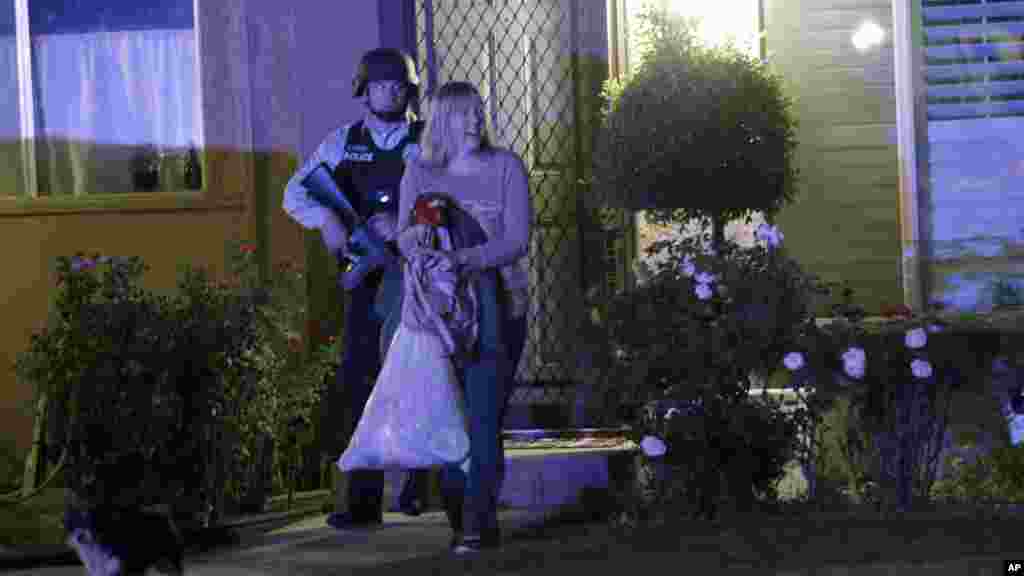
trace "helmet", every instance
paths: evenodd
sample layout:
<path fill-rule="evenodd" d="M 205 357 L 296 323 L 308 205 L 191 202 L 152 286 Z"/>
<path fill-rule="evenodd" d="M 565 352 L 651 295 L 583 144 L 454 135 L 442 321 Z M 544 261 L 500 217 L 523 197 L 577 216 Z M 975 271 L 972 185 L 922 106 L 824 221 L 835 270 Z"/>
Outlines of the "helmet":
<path fill-rule="evenodd" d="M 415 67 L 411 58 L 400 50 L 388 48 L 380 48 L 368 52 L 363 55 L 356 73 L 353 79 L 353 96 L 358 98 L 366 94 L 368 84 L 372 81 L 393 81 L 404 82 L 411 88 L 415 90 L 419 84 L 418 76 Z M 415 92 L 409 96 L 415 98 Z"/>

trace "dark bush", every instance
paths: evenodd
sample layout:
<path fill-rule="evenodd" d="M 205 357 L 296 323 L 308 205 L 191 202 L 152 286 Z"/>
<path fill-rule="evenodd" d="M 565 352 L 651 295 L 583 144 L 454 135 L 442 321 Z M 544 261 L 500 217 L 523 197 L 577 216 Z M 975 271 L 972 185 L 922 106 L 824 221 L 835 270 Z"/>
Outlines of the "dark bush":
<path fill-rule="evenodd" d="M 620 83 L 607 84 L 608 107 L 595 144 L 594 165 L 595 190 L 613 205 L 632 210 L 650 210 L 649 217 L 654 223 L 683 223 L 696 218 L 713 225 L 716 246 L 722 240 L 725 223 L 751 214 L 754 210 L 771 215 L 795 197 L 797 171 L 794 158 L 796 122 L 792 114 L 792 102 L 783 92 L 781 77 L 771 72 L 766 64 L 730 47 L 709 49 L 699 45 L 687 21 L 652 9 L 641 16 L 641 34 L 646 43 L 639 68 Z"/>

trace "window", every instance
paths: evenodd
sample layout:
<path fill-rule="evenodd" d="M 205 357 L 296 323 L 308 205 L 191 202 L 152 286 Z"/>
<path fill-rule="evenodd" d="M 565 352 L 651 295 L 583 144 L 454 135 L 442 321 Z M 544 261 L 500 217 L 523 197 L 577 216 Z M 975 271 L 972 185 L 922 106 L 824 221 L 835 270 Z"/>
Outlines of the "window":
<path fill-rule="evenodd" d="M 1013 281 L 1024 241 L 1024 229 L 1020 225 L 1024 204 L 1020 193 L 1024 179 L 1024 67 L 1024 0 L 903 0 L 894 4 L 901 172 L 901 201 L 904 238 L 905 289 L 919 290 L 922 296 L 913 302 L 938 301 L 959 309 L 979 309 L 988 305 L 992 296 L 988 282 L 998 277 Z"/>
<path fill-rule="evenodd" d="M 204 185 L 200 152 L 204 146 L 198 51 L 197 0 L 0 0 L 0 127 L 6 164 L 21 169 L 0 174 L 0 194 L 32 198 L 198 190 Z"/>
<path fill-rule="evenodd" d="M 22 154 L 19 139 L 20 131 L 19 126 L 16 40 L 15 35 L 15 14 L 13 1 L 0 5 L 0 165 L 10 168 L 0 171 L 0 194 L 20 193 L 21 179 L 18 171 L 12 168 L 22 166 Z"/>

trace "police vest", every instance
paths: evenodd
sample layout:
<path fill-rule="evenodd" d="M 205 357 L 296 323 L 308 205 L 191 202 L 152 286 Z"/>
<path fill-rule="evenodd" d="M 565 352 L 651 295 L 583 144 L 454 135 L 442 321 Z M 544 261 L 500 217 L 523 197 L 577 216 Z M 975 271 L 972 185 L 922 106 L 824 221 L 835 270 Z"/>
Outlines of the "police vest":
<path fill-rule="evenodd" d="M 410 124 L 408 133 L 393 149 L 387 150 L 378 148 L 362 120 L 352 125 L 348 130 L 341 162 L 335 167 L 333 175 L 336 181 L 349 199 L 358 214 L 365 219 L 379 212 L 389 212 L 397 218 L 399 202 L 399 188 L 404 170 L 403 152 L 408 145 L 417 143 L 423 125 L 421 121 Z"/>

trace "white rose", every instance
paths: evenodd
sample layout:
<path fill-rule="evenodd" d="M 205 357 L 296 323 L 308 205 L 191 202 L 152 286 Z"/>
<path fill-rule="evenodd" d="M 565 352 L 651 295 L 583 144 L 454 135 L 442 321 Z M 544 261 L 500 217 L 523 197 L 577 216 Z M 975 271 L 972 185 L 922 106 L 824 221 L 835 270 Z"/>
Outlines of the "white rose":
<path fill-rule="evenodd" d="M 924 329 L 920 328 L 916 328 L 907 332 L 905 339 L 905 343 L 908 348 L 917 349 L 924 347 L 927 341 L 927 337 Z"/>
<path fill-rule="evenodd" d="M 712 290 L 708 284 L 699 284 L 695 290 L 696 294 L 700 300 L 705 300 L 709 299 L 712 295 Z"/>
<path fill-rule="evenodd" d="M 851 378 L 862 378 L 865 372 L 866 356 L 863 350 L 859 348 L 850 348 L 843 354 L 844 370 Z"/>
<path fill-rule="evenodd" d="M 757 239 L 767 242 L 770 247 L 777 247 L 783 239 L 783 235 L 777 227 L 765 224 L 761 224 L 756 231 L 756 235 Z"/>
<path fill-rule="evenodd" d="M 866 355 L 863 349 L 855 347 L 851 347 L 843 354 L 842 358 L 845 360 L 853 360 L 862 363 L 866 361 Z"/>
<path fill-rule="evenodd" d="M 695 274 L 696 270 L 695 266 L 689 257 L 686 257 L 681 264 L 681 270 L 684 276 L 691 277 Z"/>
<path fill-rule="evenodd" d="M 644 436 L 641 442 L 641 447 L 646 456 L 653 458 L 663 456 L 667 450 L 665 443 L 660 439 L 654 436 Z"/>
<path fill-rule="evenodd" d="M 929 378 L 932 374 L 932 366 L 927 361 L 916 359 L 911 362 L 911 367 L 913 375 L 917 378 L 922 379 Z"/>
<path fill-rule="evenodd" d="M 665 416 L 664 417 L 665 420 L 669 420 L 678 413 L 680 413 L 678 409 L 674 407 L 667 409 Z"/>
<path fill-rule="evenodd" d="M 864 377 L 864 367 L 863 363 L 852 360 L 844 361 L 844 372 L 851 378 L 858 379 Z"/>
<path fill-rule="evenodd" d="M 703 272 L 696 276 L 695 280 L 700 284 L 709 284 L 715 280 L 715 276 L 707 273 Z"/>
<path fill-rule="evenodd" d="M 804 366 L 804 358 L 800 352 L 790 352 L 784 358 L 784 364 L 790 371 L 794 371 L 798 370 Z"/>
<path fill-rule="evenodd" d="M 1024 442 L 1024 415 L 1015 414 L 1011 412 L 1007 418 L 1011 437 L 1011 445 L 1016 446 Z"/>

